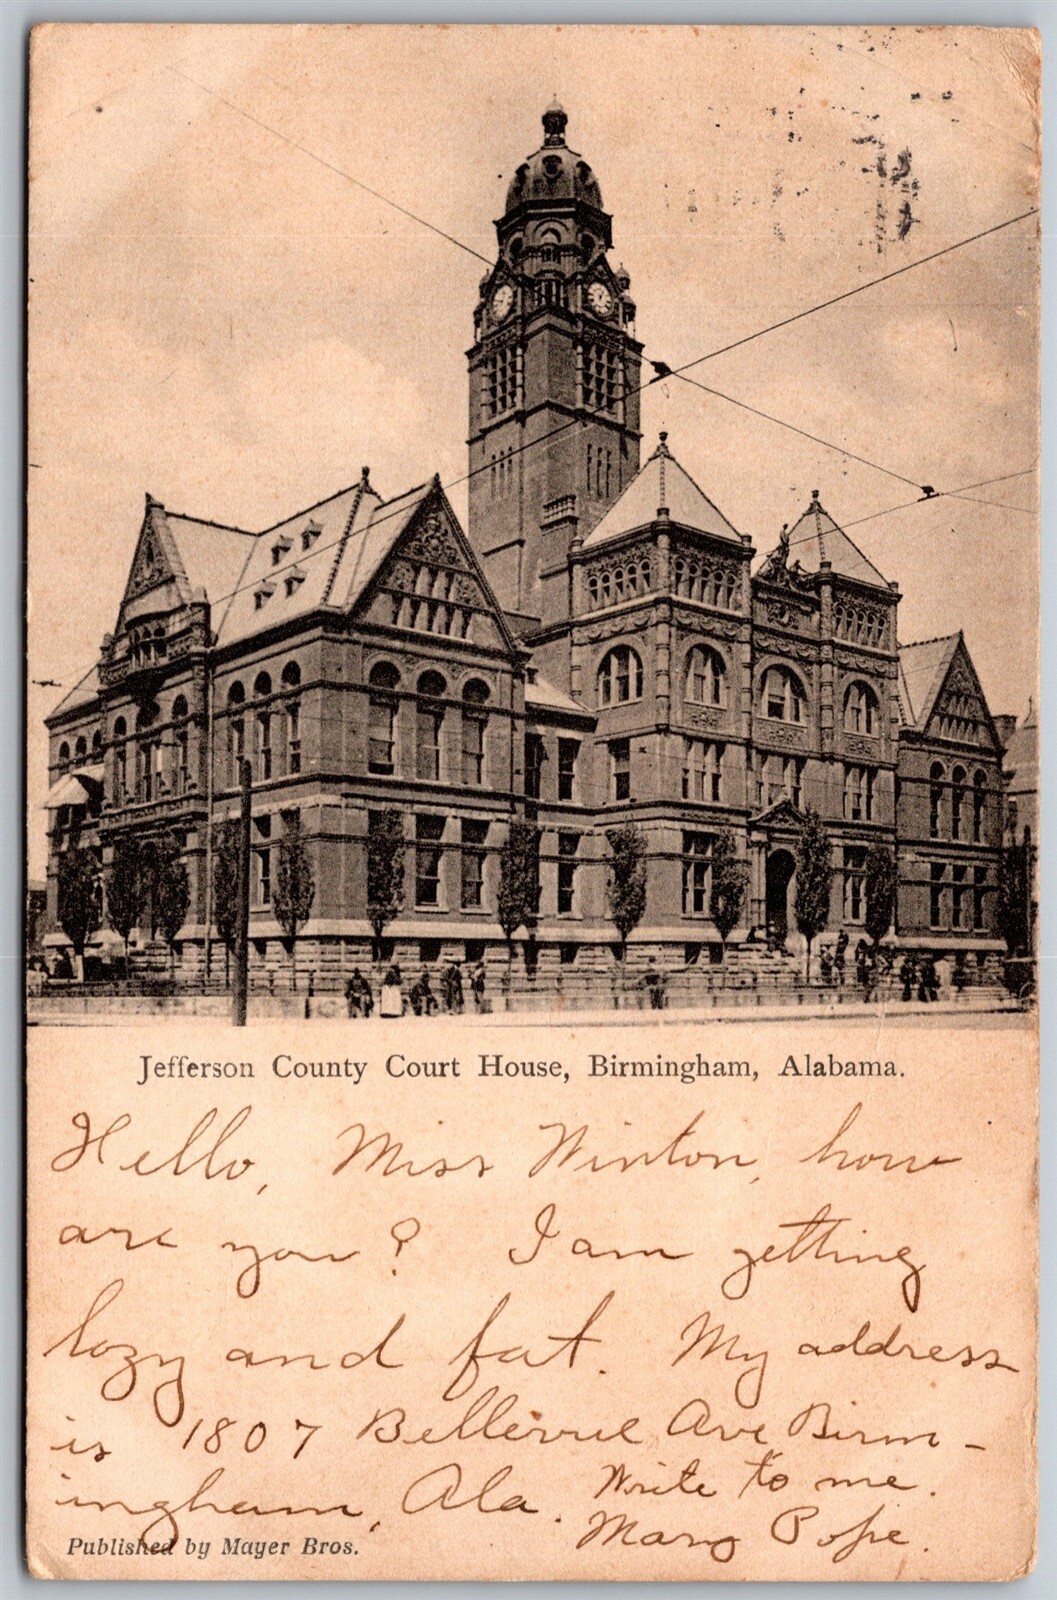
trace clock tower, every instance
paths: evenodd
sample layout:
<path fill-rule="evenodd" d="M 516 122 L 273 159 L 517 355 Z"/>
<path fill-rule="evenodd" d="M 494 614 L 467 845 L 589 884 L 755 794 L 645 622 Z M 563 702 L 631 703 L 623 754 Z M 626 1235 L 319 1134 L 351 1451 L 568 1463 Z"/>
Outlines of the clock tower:
<path fill-rule="evenodd" d="M 634 309 L 627 272 L 610 266 L 611 222 L 591 167 L 565 143 L 565 111 L 555 103 L 543 114 L 544 142 L 515 172 L 497 228 L 498 260 L 482 282 L 475 317 L 475 341 L 469 353 L 469 532 L 500 601 L 508 609 L 555 623 L 568 616 L 568 550 L 589 532 L 639 469 L 639 345 L 633 337 Z"/>

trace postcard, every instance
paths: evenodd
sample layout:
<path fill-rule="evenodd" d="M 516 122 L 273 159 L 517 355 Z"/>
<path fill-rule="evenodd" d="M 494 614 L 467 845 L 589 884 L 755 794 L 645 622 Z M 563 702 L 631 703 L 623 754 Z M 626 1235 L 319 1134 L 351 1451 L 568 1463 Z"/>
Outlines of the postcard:
<path fill-rule="evenodd" d="M 1011 1580 L 1031 1570 L 1035 1545 L 1039 530 L 1039 41 L 1030 29 L 45 25 L 32 34 L 29 199 L 26 1562 L 43 1579 Z"/>

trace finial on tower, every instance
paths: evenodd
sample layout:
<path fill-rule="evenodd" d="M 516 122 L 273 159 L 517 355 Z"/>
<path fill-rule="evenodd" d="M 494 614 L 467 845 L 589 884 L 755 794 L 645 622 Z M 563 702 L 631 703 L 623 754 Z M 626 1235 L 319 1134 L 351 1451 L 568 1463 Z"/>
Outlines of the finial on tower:
<path fill-rule="evenodd" d="M 543 115 L 542 121 L 545 132 L 545 145 L 564 145 L 565 141 L 564 134 L 568 120 L 567 115 L 555 96 L 552 102 Z"/>

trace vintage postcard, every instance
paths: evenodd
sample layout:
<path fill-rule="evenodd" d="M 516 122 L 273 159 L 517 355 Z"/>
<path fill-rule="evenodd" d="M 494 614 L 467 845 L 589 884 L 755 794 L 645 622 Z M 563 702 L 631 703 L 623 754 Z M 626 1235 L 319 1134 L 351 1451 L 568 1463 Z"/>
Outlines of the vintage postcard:
<path fill-rule="evenodd" d="M 1027 29 L 42 26 L 32 35 L 29 224 L 27 1092 L 28 1096 L 27 1565 L 47 1578 L 1014 1580 L 1035 1560 L 1039 45 Z"/>

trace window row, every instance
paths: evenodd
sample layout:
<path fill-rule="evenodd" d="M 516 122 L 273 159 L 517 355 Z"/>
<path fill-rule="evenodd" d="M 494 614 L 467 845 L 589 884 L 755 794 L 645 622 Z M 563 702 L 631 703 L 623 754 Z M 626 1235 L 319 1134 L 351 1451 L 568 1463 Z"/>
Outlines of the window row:
<path fill-rule="evenodd" d="M 445 838 L 450 829 L 449 820 L 443 816 L 419 814 L 414 819 L 413 867 L 414 877 L 414 905 L 422 909 L 446 909 L 454 883 L 444 884 L 444 854 L 456 857 L 459 905 L 462 910 L 484 910 L 486 903 L 486 860 L 496 847 L 489 842 L 490 824 L 487 819 L 461 819 L 456 839 Z M 576 911 L 576 885 L 581 837 L 579 833 L 561 831 L 557 834 L 555 870 L 555 904 L 558 915 L 573 915 Z M 539 896 L 540 858 L 537 852 L 535 866 L 537 903 Z M 382 820 L 373 813 L 368 821 L 372 833 Z"/>
<path fill-rule="evenodd" d="M 985 928 L 985 902 L 989 888 L 987 867 L 933 862 L 930 867 L 930 927 L 934 929 L 968 930 L 979 931 Z"/>
<path fill-rule="evenodd" d="M 645 556 L 640 559 L 632 559 L 615 568 L 591 572 L 588 578 L 588 593 L 590 609 L 596 609 L 608 606 L 650 591 L 652 573 L 649 559 Z"/>
<path fill-rule="evenodd" d="M 954 766 L 948 782 L 946 767 L 938 761 L 931 765 L 929 784 L 929 831 L 932 838 L 948 837 L 954 841 L 982 842 L 986 823 L 987 779 L 983 770 L 977 770 L 970 778 L 965 766 Z"/>

